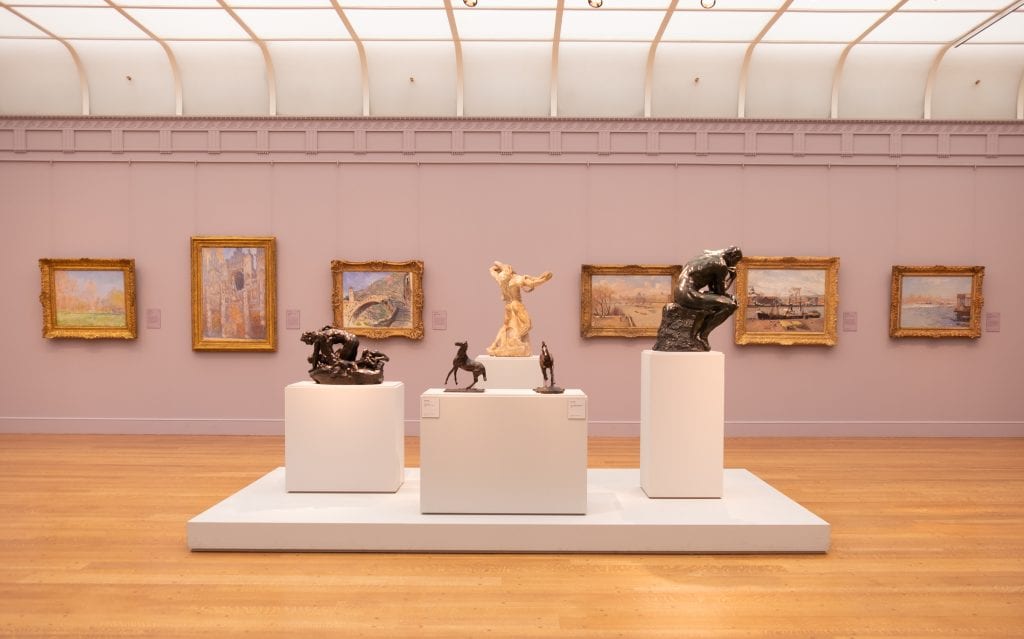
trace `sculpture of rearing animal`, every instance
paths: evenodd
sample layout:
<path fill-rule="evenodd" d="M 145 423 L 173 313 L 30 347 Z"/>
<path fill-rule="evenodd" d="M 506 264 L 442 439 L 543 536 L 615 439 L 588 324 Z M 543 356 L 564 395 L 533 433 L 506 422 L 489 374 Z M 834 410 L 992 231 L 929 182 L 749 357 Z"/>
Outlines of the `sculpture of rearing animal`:
<path fill-rule="evenodd" d="M 447 386 L 448 379 L 454 375 L 454 381 L 458 385 L 457 372 L 460 369 L 473 373 L 473 383 L 466 387 L 467 390 L 473 388 L 481 376 L 486 381 L 486 370 L 483 364 L 470 358 L 467 354 L 468 346 L 468 342 L 456 342 L 455 345 L 459 347 L 456 356 L 453 360 L 453 365 L 445 380 Z"/>

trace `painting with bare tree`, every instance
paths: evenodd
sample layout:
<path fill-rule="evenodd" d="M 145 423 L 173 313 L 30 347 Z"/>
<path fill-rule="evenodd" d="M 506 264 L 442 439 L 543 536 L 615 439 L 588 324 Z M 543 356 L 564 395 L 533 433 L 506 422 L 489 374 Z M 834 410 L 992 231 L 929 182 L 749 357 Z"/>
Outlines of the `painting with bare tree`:
<path fill-rule="evenodd" d="M 620 337 L 651 337 L 656 335 L 661 318 L 661 309 L 672 300 L 672 291 L 678 280 L 681 267 L 670 265 L 583 265 L 581 277 L 581 334 L 585 337 L 607 336 Z"/>
<path fill-rule="evenodd" d="M 134 259 L 83 259 L 41 259 L 42 290 L 41 299 L 44 311 L 44 337 L 111 338 L 136 338 L 134 274 Z"/>

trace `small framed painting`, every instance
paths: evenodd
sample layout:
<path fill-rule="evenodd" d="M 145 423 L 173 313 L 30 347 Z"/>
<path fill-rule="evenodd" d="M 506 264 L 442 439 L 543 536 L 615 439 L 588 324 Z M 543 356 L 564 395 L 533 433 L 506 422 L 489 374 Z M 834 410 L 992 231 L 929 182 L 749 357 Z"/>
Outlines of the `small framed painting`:
<path fill-rule="evenodd" d="M 135 339 L 137 335 L 135 277 L 135 259 L 40 259 L 41 281 L 40 299 L 43 309 L 43 338 L 71 338 L 94 339 L 100 338 Z"/>
<path fill-rule="evenodd" d="M 890 312 L 890 336 L 898 338 L 907 337 L 958 337 L 977 338 L 981 337 L 982 284 L 984 273 L 984 266 L 897 266 L 892 266 L 892 278 Z"/>
<path fill-rule="evenodd" d="M 192 237 L 191 244 L 192 349 L 197 350 L 236 351 L 276 351 L 276 262 L 275 237 Z"/>
<path fill-rule="evenodd" d="M 682 267 L 678 265 L 594 265 L 584 264 L 581 268 L 581 312 L 580 329 L 582 337 L 656 337 L 661 320 L 663 307 L 673 300 L 673 290 L 677 284 Z"/>
<path fill-rule="evenodd" d="M 422 339 L 424 334 L 423 321 L 423 278 L 424 266 L 422 261 L 374 261 L 358 262 L 335 260 L 332 264 L 333 289 L 332 300 L 335 326 L 355 334 L 373 339 L 381 339 L 398 336 L 413 339 Z"/>
<path fill-rule="evenodd" d="M 735 287 L 738 306 L 735 316 L 735 344 L 811 345 L 833 346 L 837 340 L 838 281 L 839 257 L 744 257 L 737 267 L 737 275 Z"/>

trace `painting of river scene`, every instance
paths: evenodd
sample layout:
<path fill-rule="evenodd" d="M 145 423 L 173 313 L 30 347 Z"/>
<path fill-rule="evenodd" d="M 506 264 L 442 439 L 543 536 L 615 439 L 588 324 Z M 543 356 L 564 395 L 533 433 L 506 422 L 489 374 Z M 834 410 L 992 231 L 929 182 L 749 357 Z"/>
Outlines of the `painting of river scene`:
<path fill-rule="evenodd" d="M 752 268 L 748 272 L 745 315 L 747 330 L 753 332 L 824 332 L 825 323 L 826 269 L 756 269 Z"/>
<path fill-rule="evenodd" d="M 382 261 L 360 262 L 332 261 L 333 287 L 334 325 L 356 334 L 379 339 L 394 336 L 402 336 L 414 339 L 421 339 L 423 334 L 422 315 L 423 296 L 422 287 L 423 262 L 419 261 L 395 262 Z"/>
<path fill-rule="evenodd" d="M 586 337 L 603 336 L 630 337 L 655 336 L 661 321 L 663 307 L 673 300 L 673 291 L 681 266 L 649 266 L 583 265 L 581 288 L 581 332 Z"/>
<path fill-rule="evenodd" d="M 926 267 L 894 266 L 892 298 L 890 313 L 890 334 L 895 337 L 980 337 L 981 285 L 983 267 L 948 267 L 942 266 Z"/>

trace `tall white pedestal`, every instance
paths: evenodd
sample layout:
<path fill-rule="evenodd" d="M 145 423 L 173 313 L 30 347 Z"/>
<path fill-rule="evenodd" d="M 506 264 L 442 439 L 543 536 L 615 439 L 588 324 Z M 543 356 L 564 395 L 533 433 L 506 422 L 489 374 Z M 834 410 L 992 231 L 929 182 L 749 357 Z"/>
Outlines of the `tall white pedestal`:
<path fill-rule="evenodd" d="M 421 395 L 421 418 L 420 509 L 422 513 L 497 514 L 585 514 L 587 506 L 587 438 L 586 395 L 579 389 L 567 389 L 564 394 L 544 395 L 521 389 L 491 389 L 483 393 L 446 393 L 441 389 L 430 389 Z"/>
<path fill-rule="evenodd" d="M 539 356 L 535 355 L 523 357 L 496 357 L 488 355 L 480 355 L 475 359 L 485 366 L 488 378 L 486 382 L 481 379 L 475 388 L 506 389 L 532 389 L 543 385 L 543 376 L 539 364 Z"/>
<path fill-rule="evenodd" d="M 724 355 L 720 352 L 667 352 L 644 350 L 641 356 L 641 486 L 649 498 L 721 498 L 723 493 L 724 439 Z"/>
<path fill-rule="evenodd" d="M 378 385 L 323 385 L 310 381 L 303 381 L 285 387 L 285 447 L 286 489 L 290 492 L 396 492 L 404 481 L 404 386 L 402 382 L 384 382 Z"/>

